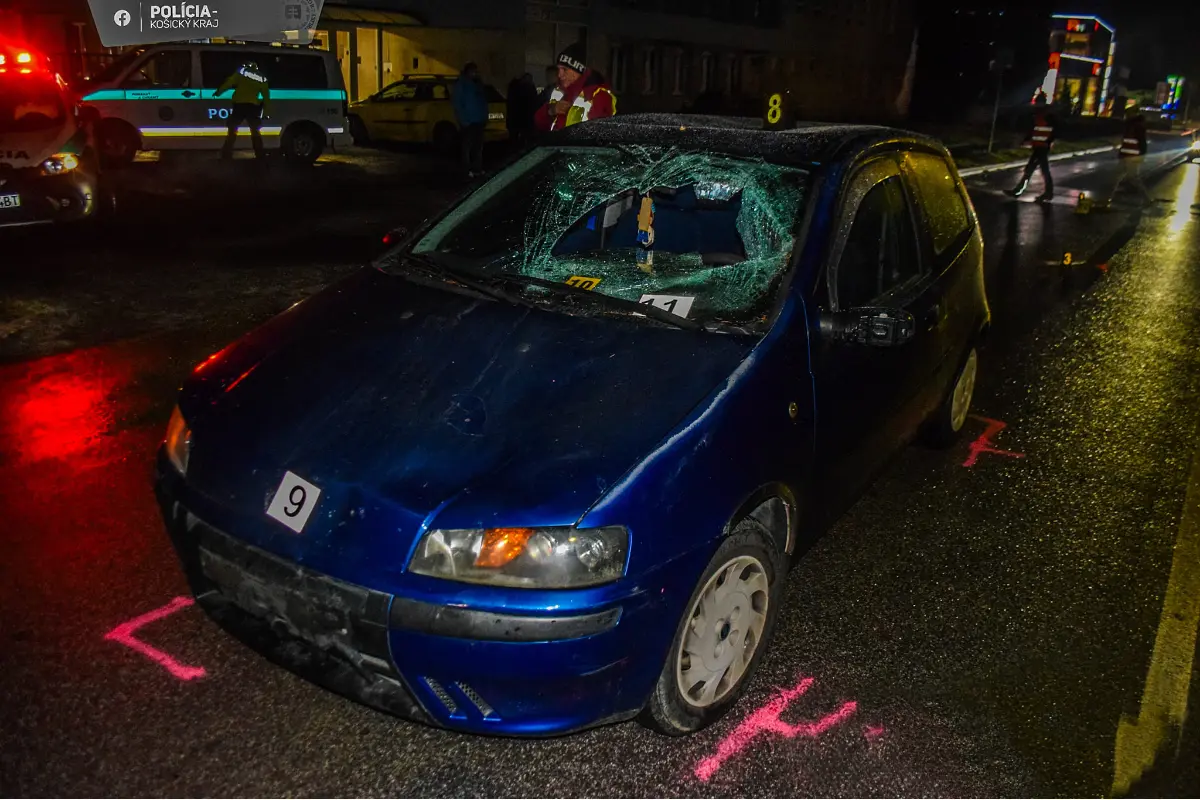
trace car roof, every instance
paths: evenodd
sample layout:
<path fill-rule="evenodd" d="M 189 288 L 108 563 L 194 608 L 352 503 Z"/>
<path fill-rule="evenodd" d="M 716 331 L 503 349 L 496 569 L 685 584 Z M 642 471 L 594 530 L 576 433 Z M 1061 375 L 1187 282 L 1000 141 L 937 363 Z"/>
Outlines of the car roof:
<path fill-rule="evenodd" d="M 792 129 L 765 130 L 761 119 L 679 114 L 631 114 L 616 116 L 569 127 L 554 136 L 556 143 L 567 145 L 652 145 L 701 150 L 745 157 L 760 157 L 774 163 L 798 166 L 813 166 L 838 159 L 853 151 L 890 143 L 918 144 L 944 154 L 944 147 L 934 139 L 914 132 L 882 126 L 812 122 L 797 123 Z"/>

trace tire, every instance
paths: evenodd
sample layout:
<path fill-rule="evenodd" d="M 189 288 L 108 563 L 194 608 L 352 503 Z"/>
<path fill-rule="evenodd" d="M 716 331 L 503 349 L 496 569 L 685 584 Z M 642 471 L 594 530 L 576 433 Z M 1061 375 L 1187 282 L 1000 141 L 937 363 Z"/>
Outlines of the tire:
<path fill-rule="evenodd" d="M 444 155 L 451 156 L 457 151 L 459 140 L 459 131 L 453 124 L 446 122 L 440 122 L 434 127 L 432 143 L 435 149 L 440 153 Z"/>
<path fill-rule="evenodd" d="M 315 126 L 307 124 L 298 124 L 290 127 L 284 132 L 281 142 L 281 151 L 286 160 L 291 163 L 305 165 L 314 163 L 322 152 L 325 144 L 324 137 Z"/>
<path fill-rule="evenodd" d="M 951 446 L 958 441 L 970 410 L 978 373 L 978 358 L 977 349 L 972 344 L 962 362 L 947 395 L 927 423 L 923 438 L 928 445 L 935 448 L 943 449 Z"/>
<path fill-rule="evenodd" d="M 141 145 L 140 139 L 137 133 L 129 124 L 117 119 L 109 119 L 101 122 L 96 130 L 96 140 L 102 167 L 119 168 L 132 163 Z"/>
<path fill-rule="evenodd" d="M 367 127 L 361 118 L 357 116 L 351 116 L 349 119 L 349 130 L 353 141 L 356 146 L 367 146 L 372 142 Z"/>
<path fill-rule="evenodd" d="M 681 619 L 656 686 L 639 719 L 645 726 L 667 736 L 685 736 L 713 724 L 732 708 L 755 673 L 769 645 L 781 605 L 787 560 L 766 529 L 757 521 L 748 517 L 723 541 L 697 583 Z M 733 677 L 738 661 L 738 646 L 729 647 L 727 643 L 737 641 L 740 634 L 743 652 L 747 644 L 753 648 L 741 674 Z M 713 648 L 714 662 L 695 665 L 698 660 L 688 650 Z M 705 673 L 718 676 L 710 698 L 706 693 L 712 682 L 691 683 Z M 720 598 L 720 586 L 745 590 Z M 705 618 L 705 596 L 714 597 L 707 613 L 713 615 L 710 625 Z M 748 578 L 743 588 L 729 582 L 739 578 Z M 702 624 L 699 633 L 693 626 L 694 620 Z M 748 630 L 737 627 L 749 622 Z M 724 668 L 725 659 L 732 659 Z"/>

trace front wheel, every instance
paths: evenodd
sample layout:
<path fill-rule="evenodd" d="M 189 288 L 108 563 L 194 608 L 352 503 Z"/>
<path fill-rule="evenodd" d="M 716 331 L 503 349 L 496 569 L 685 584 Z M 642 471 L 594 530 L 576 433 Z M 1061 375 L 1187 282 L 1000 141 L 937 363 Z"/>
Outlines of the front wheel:
<path fill-rule="evenodd" d="M 785 570 L 784 558 L 757 521 L 747 518 L 722 543 L 699 580 L 680 623 L 658 681 L 641 718 L 644 725 L 666 735 L 680 736 L 696 732 L 721 718 L 740 697 L 768 647 L 781 604 Z"/>
<path fill-rule="evenodd" d="M 942 448 L 952 446 L 957 440 L 966 422 L 971 406 L 978 373 L 978 357 L 976 347 L 971 347 L 957 374 L 949 393 L 927 424 L 926 439 L 931 446 Z"/>

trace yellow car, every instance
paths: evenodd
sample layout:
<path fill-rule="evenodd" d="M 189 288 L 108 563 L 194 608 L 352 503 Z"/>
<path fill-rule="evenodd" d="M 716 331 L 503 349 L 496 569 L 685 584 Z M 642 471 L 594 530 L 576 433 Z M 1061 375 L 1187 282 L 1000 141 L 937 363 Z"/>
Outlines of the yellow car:
<path fill-rule="evenodd" d="M 350 131 L 356 144 L 367 144 L 373 141 L 383 141 L 432 144 L 440 149 L 451 150 L 457 146 L 459 131 L 451 101 L 451 95 L 457 76 L 437 75 L 407 75 L 401 80 L 393 83 L 364 100 L 353 103 L 349 108 Z M 494 87 L 487 85 L 485 90 L 489 106 L 489 120 L 485 127 L 485 141 L 498 141 L 508 137 L 505 119 L 506 101 Z"/>

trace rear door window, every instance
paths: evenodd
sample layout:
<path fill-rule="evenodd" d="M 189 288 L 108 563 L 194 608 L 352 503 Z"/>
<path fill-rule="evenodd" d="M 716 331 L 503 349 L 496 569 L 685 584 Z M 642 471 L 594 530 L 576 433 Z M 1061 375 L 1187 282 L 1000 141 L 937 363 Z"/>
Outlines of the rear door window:
<path fill-rule="evenodd" d="M 212 50 L 201 51 L 201 69 L 205 88 L 216 88 L 248 61 L 253 61 L 258 64 L 263 76 L 267 78 L 270 89 L 320 89 L 329 88 L 328 79 L 323 57 L 319 55 L 282 52 L 278 55 L 270 53 Z"/>
<path fill-rule="evenodd" d="M 934 255 L 941 256 L 957 242 L 965 245 L 965 234 L 971 229 L 971 220 L 966 203 L 948 164 L 940 157 L 929 153 L 911 152 L 904 156 L 905 171 L 918 197 L 923 217 L 927 224 Z"/>

